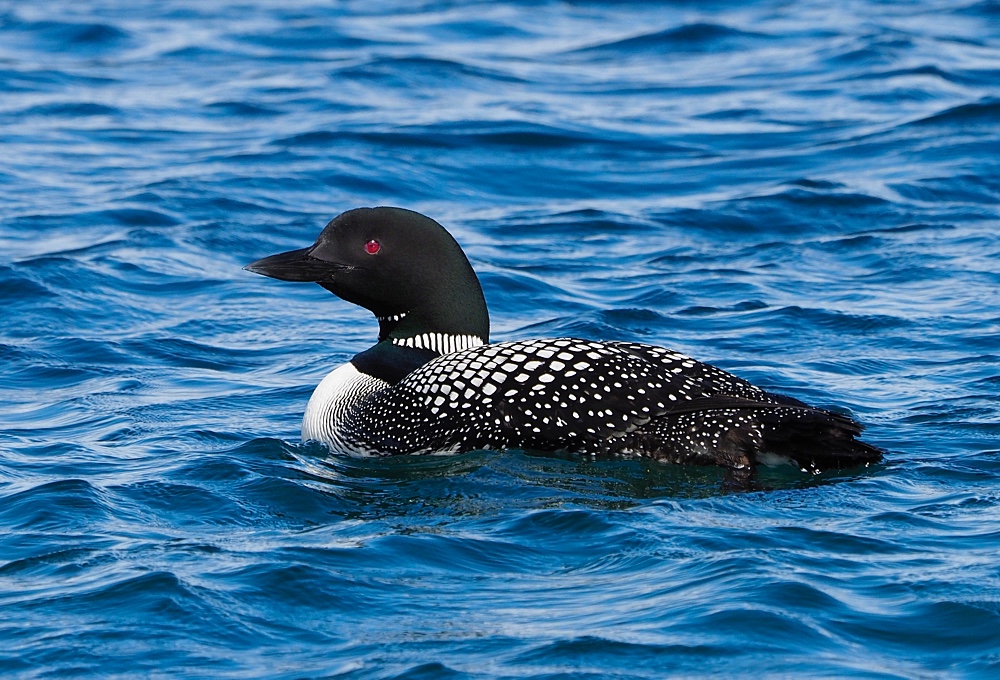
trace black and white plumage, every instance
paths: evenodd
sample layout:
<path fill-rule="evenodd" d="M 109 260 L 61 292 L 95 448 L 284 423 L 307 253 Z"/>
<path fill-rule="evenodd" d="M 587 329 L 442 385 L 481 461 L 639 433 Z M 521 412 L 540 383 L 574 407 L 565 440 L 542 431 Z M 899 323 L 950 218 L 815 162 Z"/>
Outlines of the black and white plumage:
<path fill-rule="evenodd" d="M 646 457 L 675 463 L 714 464 L 734 470 L 751 470 L 759 464 L 789 462 L 809 471 L 856 466 L 880 461 L 882 451 L 856 439 L 863 427 L 849 418 L 765 391 L 725 371 L 661 347 L 625 342 L 598 342 L 569 338 L 543 339 L 489 344 L 489 318 L 479 281 L 460 247 L 441 225 L 420 214 L 394 207 L 350 210 L 330 222 L 312 247 L 264 258 L 246 267 L 251 271 L 284 280 L 316 282 L 342 298 L 372 310 L 380 324 L 379 342 L 327 376 L 315 390 L 303 420 L 303 439 L 323 441 L 334 450 L 355 455 L 387 455 L 511 448 Z"/>

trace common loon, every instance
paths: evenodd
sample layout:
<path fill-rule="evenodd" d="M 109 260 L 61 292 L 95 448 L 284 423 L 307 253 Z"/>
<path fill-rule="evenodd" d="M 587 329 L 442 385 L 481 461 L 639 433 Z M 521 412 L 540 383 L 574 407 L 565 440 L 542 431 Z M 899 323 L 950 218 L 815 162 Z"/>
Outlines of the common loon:
<path fill-rule="evenodd" d="M 846 416 L 809 406 L 793 398 L 767 392 L 727 372 L 666 348 L 629 342 L 598 342 L 570 338 L 540 339 L 489 344 L 489 315 L 478 277 L 457 242 L 440 224 L 422 214 L 398 208 L 378 207 L 349 210 L 330 221 L 312 246 L 263 258 L 245 267 L 249 271 L 287 281 L 315 282 L 341 298 L 372 311 L 379 322 L 378 342 L 329 374 L 314 391 L 303 418 L 302 439 L 325 442 L 333 451 L 356 455 L 388 455 L 497 449 L 520 449 L 645 457 L 668 462 L 722 466 L 731 470 L 753 471 L 757 465 L 787 462 L 811 472 L 877 463 L 883 451 L 856 439 L 863 427 Z"/>

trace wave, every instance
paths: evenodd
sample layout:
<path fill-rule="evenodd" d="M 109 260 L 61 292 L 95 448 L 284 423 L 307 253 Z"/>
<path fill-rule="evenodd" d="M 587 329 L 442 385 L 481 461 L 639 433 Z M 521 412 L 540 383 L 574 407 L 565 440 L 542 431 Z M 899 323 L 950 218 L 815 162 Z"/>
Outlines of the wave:
<path fill-rule="evenodd" d="M 71 52 L 75 51 L 98 52 L 119 49 L 129 45 L 132 39 L 129 32 L 113 24 L 93 22 L 58 21 L 54 20 L 31 21 L 21 20 L 12 15 L 8 14 L 0 20 L 0 25 L 7 35 L 19 38 L 21 43 L 39 51 L 58 52 Z"/>
<path fill-rule="evenodd" d="M 977 102 L 959 105 L 912 122 L 911 125 L 928 126 L 932 125 L 941 126 L 948 125 L 967 126 L 997 125 L 1000 121 L 1000 100 L 986 98 Z"/>
<path fill-rule="evenodd" d="M 757 45 L 776 38 L 764 33 L 741 30 L 714 23 L 693 23 L 649 33 L 645 33 L 622 39 L 578 49 L 576 53 L 601 52 L 613 52 L 628 55 L 635 55 L 650 52 L 696 52 L 732 50 Z"/>

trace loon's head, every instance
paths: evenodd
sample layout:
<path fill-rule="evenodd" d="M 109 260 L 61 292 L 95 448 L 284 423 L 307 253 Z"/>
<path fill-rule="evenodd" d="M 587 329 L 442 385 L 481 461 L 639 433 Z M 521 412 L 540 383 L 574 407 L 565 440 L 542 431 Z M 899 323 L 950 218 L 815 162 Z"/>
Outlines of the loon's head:
<path fill-rule="evenodd" d="M 246 266 L 249 271 L 285 281 L 315 282 L 341 298 L 372 311 L 380 322 L 379 340 L 408 338 L 424 333 L 477 337 L 487 344 L 489 340 L 489 319 L 484 296 L 475 272 L 455 239 L 437 222 L 416 212 L 394 207 L 356 208 L 341 214 L 328 223 L 312 246 L 263 258 Z"/>

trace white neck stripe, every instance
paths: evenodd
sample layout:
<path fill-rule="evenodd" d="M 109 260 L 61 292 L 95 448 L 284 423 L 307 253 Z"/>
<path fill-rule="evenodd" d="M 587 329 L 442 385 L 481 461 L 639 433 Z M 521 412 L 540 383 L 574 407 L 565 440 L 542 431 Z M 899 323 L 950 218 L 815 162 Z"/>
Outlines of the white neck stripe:
<path fill-rule="evenodd" d="M 437 333 L 424 333 L 419 335 L 403 338 L 391 338 L 392 345 L 432 350 L 441 354 L 445 354 L 486 344 L 476 335 L 453 335 Z"/>

